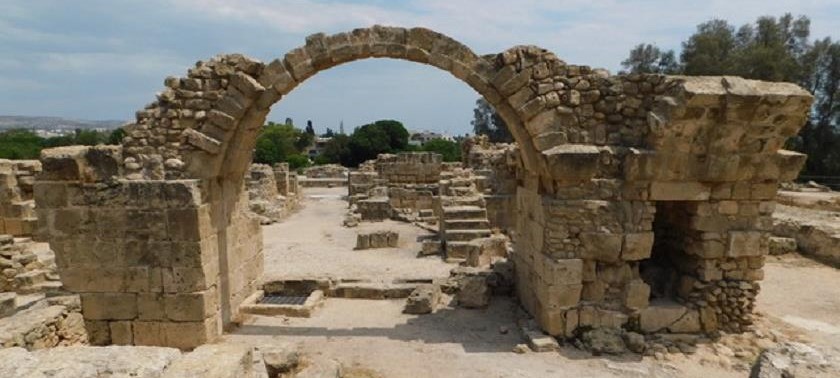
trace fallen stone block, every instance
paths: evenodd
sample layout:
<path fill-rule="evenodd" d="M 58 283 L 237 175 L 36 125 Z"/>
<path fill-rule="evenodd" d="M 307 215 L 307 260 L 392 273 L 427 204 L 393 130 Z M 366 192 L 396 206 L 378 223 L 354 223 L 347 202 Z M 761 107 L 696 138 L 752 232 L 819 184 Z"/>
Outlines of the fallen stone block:
<path fill-rule="evenodd" d="M 268 373 L 269 377 L 277 377 L 281 374 L 289 373 L 297 367 L 300 361 L 300 355 L 294 348 L 286 346 L 284 347 L 277 347 L 261 348 L 260 351 L 262 355 L 264 363 Z"/>
<path fill-rule="evenodd" d="M 457 288 L 456 298 L 459 306 L 467 308 L 483 308 L 488 306 L 490 301 L 491 293 L 488 282 L 488 277 L 491 271 L 475 268 L 462 267 L 454 269 L 451 273 L 451 277 L 457 282 Z"/>
<path fill-rule="evenodd" d="M 640 330 L 645 333 L 651 333 L 659 331 L 670 326 L 682 318 L 687 310 L 685 306 L 675 303 L 651 303 L 649 307 L 640 311 Z"/>
<path fill-rule="evenodd" d="M 357 239 L 356 250 L 383 248 L 395 248 L 398 244 L 399 235 L 397 232 L 389 231 L 376 231 L 374 232 L 357 234 Z"/>
<path fill-rule="evenodd" d="M 403 312 L 409 314 L 426 314 L 436 312 L 440 299 L 441 291 L 439 286 L 431 284 L 423 284 L 414 289 L 407 299 Z"/>
<path fill-rule="evenodd" d="M 533 330 L 525 331 L 525 336 L 528 346 L 535 352 L 551 352 L 559 349 L 559 344 L 556 339 L 540 331 Z"/>

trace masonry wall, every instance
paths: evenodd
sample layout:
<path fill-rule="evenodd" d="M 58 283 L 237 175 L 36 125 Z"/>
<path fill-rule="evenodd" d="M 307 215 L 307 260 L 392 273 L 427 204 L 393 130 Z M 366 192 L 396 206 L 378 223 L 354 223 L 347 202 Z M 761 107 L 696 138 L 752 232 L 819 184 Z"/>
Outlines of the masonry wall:
<path fill-rule="evenodd" d="M 37 221 L 33 196 L 33 185 L 37 174 L 41 172 L 41 163 L 36 160 L 12 160 L 0 159 L 0 233 L 18 236 L 33 236 L 37 226 Z"/>
<path fill-rule="evenodd" d="M 213 340 L 221 334 L 222 327 L 231 322 L 239 303 L 251 293 L 262 268 L 261 233 L 256 219 L 248 219 L 245 212 L 230 206 L 228 199 L 207 197 L 203 193 L 208 184 L 197 180 L 154 181 L 120 179 L 121 148 L 117 147 L 64 147 L 45 151 L 42 157 L 44 170 L 35 186 L 40 228 L 46 230 L 65 288 L 81 295 L 82 310 L 91 339 L 103 344 L 163 345 L 184 348 L 191 348 Z"/>

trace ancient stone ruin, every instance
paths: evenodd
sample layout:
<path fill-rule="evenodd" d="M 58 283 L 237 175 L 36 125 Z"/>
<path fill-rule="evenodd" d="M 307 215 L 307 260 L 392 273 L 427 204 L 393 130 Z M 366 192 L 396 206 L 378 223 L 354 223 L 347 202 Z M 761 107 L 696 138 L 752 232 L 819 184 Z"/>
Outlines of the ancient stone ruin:
<path fill-rule="evenodd" d="M 156 100 L 137 113 L 121 146 L 69 147 L 45 150 L 34 192 L 40 233 L 49 240 L 65 288 L 80 295 L 85 325 L 94 343 L 195 347 L 214 340 L 239 319 L 240 305 L 257 291 L 263 264 L 261 220 L 250 211 L 246 183 L 256 137 L 271 107 L 308 78 L 331 67 L 365 58 L 391 58 L 428 64 L 448 72 L 483 96 L 508 124 L 517 144 L 467 156 L 471 174 L 448 168 L 435 158 L 400 156 L 383 158 L 378 167 L 351 174 L 349 194 L 365 194 L 354 202 L 365 218 L 388 218 L 408 207 L 420 218 L 435 217 L 442 235 L 441 246 L 451 258 L 469 260 L 473 236 L 489 237 L 494 227 L 511 235 L 516 297 L 544 331 L 554 336 L 573 337 L 582 329 L 622 327 L 640 332 L 711 333 L 721 330 L 738 331 L 750 323 L 768 244 L 775 195 L 780 182 L 794 179 L 806 157 L 780 148 L 803 124 L 812 99 L 806 91 L 792 84 L 760 82 L 733 77 L 682 77 L 655 75 L 611 75 L 605 71 L 566 63 L 549 51 L 533 46 L 517 46 L 497 54 L 479 56 L 460 43 L 428 29 L 377 26 L 333 35 L 316 34 L 307 38 L 306 44 L 267 64 L 234 53 L 199 62 L 182 77 L 168 77 Z M 476 294 L 461 300 L 470 306 L 480 306 L 487 293 L 483 273 L 466 271 L 460 274 Z M 370 193 L 363 185 L 380 186 L 383 178 L 387 191 Z M 271 174 L 264 166 L 250 181 L 260 181 Z M 277 182 L 278 193 L 284 196 L 293 184 Z M 398 167 L 407 163 L 420 167 L 408 174 Z M 429 159 L 418 165 L 401 159 Z"/>

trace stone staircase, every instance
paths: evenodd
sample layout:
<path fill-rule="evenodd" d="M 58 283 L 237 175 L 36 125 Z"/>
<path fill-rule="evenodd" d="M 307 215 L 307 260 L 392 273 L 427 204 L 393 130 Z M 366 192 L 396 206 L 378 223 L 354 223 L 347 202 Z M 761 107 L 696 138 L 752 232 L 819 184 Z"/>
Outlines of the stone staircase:
<path fill-rule="evenodd" d="M 480 196 L 450 197 L 441 197 L 440 237 L 443 244 L 443 250 L 447 261 L 462 261 L 467 259 L 471 248 L 470 241 L 491 236 L 490 223 L 487 219 L 487 210 L 484 206 L 484 201 Z"/>

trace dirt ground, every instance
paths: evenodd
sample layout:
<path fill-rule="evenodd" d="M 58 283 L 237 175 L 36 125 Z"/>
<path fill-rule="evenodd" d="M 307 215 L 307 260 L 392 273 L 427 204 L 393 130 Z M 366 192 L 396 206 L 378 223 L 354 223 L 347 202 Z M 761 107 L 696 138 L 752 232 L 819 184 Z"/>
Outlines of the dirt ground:
<path fill-rule="evenodd" d="M 381 222 L 365 222 L 354 228 L 343 227 L 342 222 L 349 204 L 342 197 L 347 194 L 347 187 L 331 188 L 305 188 L 303 192 L 304 198 L 304 207 L 285 221 L 264 227 L 265 281 L 276 279 L 313 278 L 354 279 L 390 282 L 395 279 L 428 279 L 448 276 L 450 271 L 455 265 L 444 263 L 440 257 L 417 258 L 417 254 L 421 249 L 420 238 L 431 234 L 427 231 L 413 225 L 389 220 Z M 363 250 L 354 250 L 357 233 L 391 229 L 399 233 L 399 247 Z"/>
<path fill-rule="evenodd" d="M 701 345 L 695 355 L 669 354 L 658 358 L 629 355 L 612 358 L 594 357 L 571 346 L 563 346 L 559 352 L 515 354 L 512 349 L 523 341 L 516 324 L 520 311 L 512 298 L 494 297 L 490 307 L 483 310 L 471 310 L 448 307 L 430 315 L 402 314 L 403 300 L 328 299 L 312 318 L 248 317 L 241 327 L 226 336 L 226 341 L 262 345 L 295 344 L 308 355 L 337 360 L 348 366 L 361 366 L 375 370 L 386 377 L 748 377 L 748 365 L 754 358 L 742 344 L 767 345 L 767 335 L 783 340 L 792 339 L 840 351 L 840 271 L 798 256 L 769 257 L 758 303 L 758 320 L 755 333 L 736 336 L 726 335 L 715 345 Z M 390 222 L 365 227 L 392 227 L 400 230 L 401 247 L 393 250 L 353 251 L 356 230 L 339 226 L 347 205 L 336 195 L 344 189 L 309 190 L 305 209 L 282 223 L 265 227 L 266 275 L 279 278 L 322 275 L 387 279 L 424 276 L 445 275 L 452 266 L 435 259 L 415 257 L 417 246 L 412 238 L 424 234 L 420 229 Z M 719 357 L 722 349 L 731 356 Z"/>

